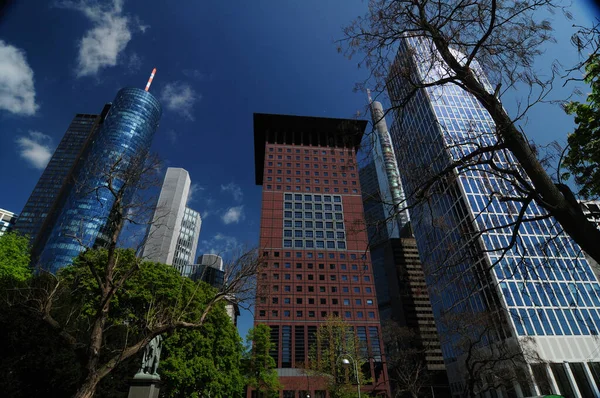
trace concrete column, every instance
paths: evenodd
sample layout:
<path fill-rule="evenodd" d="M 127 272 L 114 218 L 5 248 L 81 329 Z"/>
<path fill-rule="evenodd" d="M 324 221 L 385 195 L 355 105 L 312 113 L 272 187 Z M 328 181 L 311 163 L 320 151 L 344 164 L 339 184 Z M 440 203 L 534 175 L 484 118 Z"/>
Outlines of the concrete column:
<path fill-rule="evenodd" d="M 523 398 L 524 396 L 524 395 L 520 386 L 518 382 L 514 381 L 516 382 L 513 382 L 513 387 L 518 398 Z"/>
<path fill-rule="evenodd" d="M 582 398 L 582 396 L 579 390 L 577 383 L 571 370 L 568 362 L 564 362 L 563 364 L 564 364 L 568 379 L 573 391 L 576 398 Z"/>
<path fill-rule="evenodd" d="M 529 385 L 530 389 L 532 389 L 532 392 L 533 396 L 537 396 L 541 395 L 541 393 L 536 381 L 532 370 L 531 365 L 528 364 L 527 367 L 526 371 L 527 371 L 531 380 L 531 382 Z"/>
<path fill-rule="evenodd" d="M 600 391 L 595 381 L 592 373 L 590 368 L 589 367 L 588 363 L 584 362 L 583 365 L 585 375 L 591 387 L 594 394 L 594 397 L 599 398 L 600 396 Z"/>
<path fill-rule="evenodd" d="M 549 364 L 546 364 L 545 367 L 550 383 L 550 386 L 553 394 L 560 395 L 561 393 L 558 387 L 556 380 L 550 367 Z"/>

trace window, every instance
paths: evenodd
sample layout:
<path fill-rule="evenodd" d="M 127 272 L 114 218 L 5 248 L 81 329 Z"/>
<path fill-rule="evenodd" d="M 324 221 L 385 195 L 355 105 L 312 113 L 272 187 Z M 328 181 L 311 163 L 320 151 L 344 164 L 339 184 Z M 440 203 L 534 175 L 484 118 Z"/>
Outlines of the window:
<path fill-rule="evenodd" d="M 350 305 L 350 300 L 348 299 L 344 299 L 343 302 L 344 305 L 346 306 Z"/>
<path fill-rule="evenodd" d="M 260 310 L 259 312 L 259 316 L 262 317 L 266 316 L 266 311 L 264 310 Z"/>
<path fill-rule="evenodd" d="M 284 310 L 284 317 L 290 317 L 290 311 L 288 310 Z"/>
<path fill-rule="evenodd" d="M 297 298 L 296 300 L 296 304 L 302 304 L 302 298 Z"/>
<path fill-rule="evenodd" d="M 291 299 L 289 298 L 284 298 L 284 304 L 291 304 Z"/>
<path fill-rule="evenodd" d="M 326 300 L 325 298 L 321 298 L 320 300 L 320 304 L 322 305 L 326 305 Z"/>
<path fill-rule="evenodd" d="M 373 300 L 369 299 L 367 300 L 366 301 L 367 305 L 373 305 Z"/>

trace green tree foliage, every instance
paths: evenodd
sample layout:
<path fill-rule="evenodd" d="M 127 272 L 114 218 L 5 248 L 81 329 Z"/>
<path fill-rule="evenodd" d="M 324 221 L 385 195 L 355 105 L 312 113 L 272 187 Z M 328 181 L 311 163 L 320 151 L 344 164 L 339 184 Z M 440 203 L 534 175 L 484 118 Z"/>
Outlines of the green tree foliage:
<path fill-rule="evenodd" d="M 216 290 L 203 282 L 196 283 L 181 276 L 173 267 L 158 263 L 144 262 L 136 258 L 133 250 L 116 249 L 115 281 L 135 264 L 137 270 L 124 280 L 123 287 L 112 296 L 100 352 L 100 363 L 115 364 L 110 361 L 132 343 L 146 338 L 148 328 L 159 327 L 174 319 L 184 322 L 205 316 L 202 326 L 191 330 L 167 329 L 163 335 L 165 340 L 160 371 L 164 369 L 162 390 L 167 397 L 193 396 L 194 391 L 202 391 L 201 384 L 207 384 L 218 396 L 236 397 L 243 387 L 239 373 L 241 350 L 240 339 L 224 308 L 224 303 L 216 303 L 210 311 L 205 312 L 207 304 L 217 294 Z M 101 296 L 95 275 L 102 272 L 107 260 L 107 250 L 88 250 L 79 256 L 72 266 L 64 268 L 55 276 L 42 273 L 29 279 L 27 285 L 3 290 L 7 299 L 0 302 L 0 378 L 0 395 L 10 397 L 52 396 L 61 397 L 73 396 L 85 378 L 89 333 L 89 327 L 97 313 Z M 95 397 L 126 396 L 129 387 L 128 382 L 141 364 L 139 353 L 121 362 L 99 383 Z M 51 317 L 52 322 L 47 322 L 39 315 Z"/>
<path fill-rule="evenodd" d="M 181 330 L 175 332 L 165 340 L 159 371 L 162 379 L 165 383 L 160 395 L 171 398 L 180 397 L 198 398 L 203 397 L 228 397 L 235 398 L 244 396 L 244 381 L 241 373 L 240 364 L 242 353 L 242 344 L 238 332 L 222 306 L 209 314 L 203 329 L 196 330 Z"/>
<path fill-rule="evenodd" d="M 247 337 L 247 349 L 244 355 L 243 367 L 247 385 L 267 397 L 278 397 L 278 393 L 280 386 L 276 370 L 276 363 L 269 353 L 272 347 L 270 339 L 270 329 L 267 325 L 259 324 L 248 332 Z"/>
<path fill-rule="evenodd" d="M 579 194 L 585 198 L 592 198 L 600 196 L 600 56 L 594 55 L 588 61 L 585 68 L 586 73 L 584 81 L 591 86 L 591 92 L 587 97 L 587 102 L 583 103 L 577 102 L 570 102 L 564 107 L 567 113 L 575 116 L 577 127 L 573 133 L 568 136 L 568 150 L 563 160 L 563 166 L 569 171 L 563 174 L 565 178 L 573 177 L 580 188 Z"/>
<path fill-rule="evenodd" d="M 362 370 L 367 364 L 367 356 L 366 347 L 362 346 L 350 325 L 338 317 L 332 317 L 318 327 L 315 344 L 309 347 L 309 360 L 305 367 L 307 374 L 315 376 L 320 375 L 328 378 L 328 389 L 330 398 L 357 398 L 357 381 L 353 361 L 356 361 L 360 385 L 368 384 L 369 379 Z M 344 358 L 350 361 L 349 366 L 343 363 Z"/>
<path fill-rule="evenodd" d="M 26 237 L 13 232 L 10 232 L 0 236 L 0 286 L 5 283 L 19 282 L 23 282 L 30 278 L 32 274 L 29 264 L 30 260 L 29 250 L 29 239 Z"/>

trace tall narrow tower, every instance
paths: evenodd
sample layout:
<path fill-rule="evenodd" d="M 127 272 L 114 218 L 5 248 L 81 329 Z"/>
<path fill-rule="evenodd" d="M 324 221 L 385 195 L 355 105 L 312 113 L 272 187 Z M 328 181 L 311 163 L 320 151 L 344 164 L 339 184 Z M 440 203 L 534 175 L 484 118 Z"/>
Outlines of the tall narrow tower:
<path fill-rule="evenodd" d="M 368 364 L 367 372 L 374 383 L 363 387 L 365 391 L 390 395 L 383 357 L 381 335 L 371 263 L 368 254 L 368 246 L 356 160 L 356 153 L 367 121 L 265 114 L 254 114 L 255 158 L 256 183 L 262 186 L 262 207 L 259 245 L 266 265 L 258 279 L 258 292 L 265 292 L 267 297 L 259 296 L 255 313 L 255 324 L 265 324 L 271 327 L 271 340 L 276 348 L 272 351 L 283 388 L 283 397 L 295 397 L 301 392 L 312 397 L 325 397 L 325 386 L 323 379 L 306 373 L 302 370 L 311 346 L 315 343 L 317 327 L 333 316 L 339 317 L 349 324 L 364 350 L 365 360 Z"/>
<path fill-rule="evenodd" d="M 107 188 L 107 176 L 116 168 L 127 174 L 127 169 L 148 152 L 162 112 L 158 101 L 150 92 L 137 88 L 124 88 L 118 92 L 100 128 L 74 173 L 74 184 L 65 194 L 65 198 L 55 210 L 56 218 L 48 230 L 48 236 L 43 246 L 38 264 L 44 269 L 53 272 L 71 263 L 76 256 L 87 248 L 94 247 L 97 239 L 108 236 L 111 232 L 111 228 L 108 224 L 115 198 Z M 115 178 L 112 182 L 115 189 L 121 189 L 126 182 L 121 178 Z"/>
<path fill-rule="evenodd" d="M 163 183 L 157 204 L 142 253 L 143 257 L 148 260 L 175 266 L 183 275 L 188 276 L 187 265 L 194 263 L 201 224 L 201 218 L 199 213 L 187 207 L 191 181 L 187 171 L 181 168 L 168 168 Z"/>

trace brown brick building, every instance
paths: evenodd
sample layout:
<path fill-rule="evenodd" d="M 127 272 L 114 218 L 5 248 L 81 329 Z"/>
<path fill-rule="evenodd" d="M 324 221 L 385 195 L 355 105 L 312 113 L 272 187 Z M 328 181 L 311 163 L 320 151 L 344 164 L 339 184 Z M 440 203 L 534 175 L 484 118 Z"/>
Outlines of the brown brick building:
<path fill-rule="evenodd" d="M 258 291 L 255 312 L 255 324 L 267 324 L 271 329 L 271 339 L 275 347 L 272 354 L 276 362 L 283 387 L 280 396 L 284 398 L 299 397 L 326 397 L 325 380 L 307 375 L 301 370 L 308 359 L 309 348 L 314 342 L 317 326 L 331 316 L 339 316 L 350 325 L 362 346 L 372 383 L 362 387 L 365 392 L 375 392 L 387 397 L 389 392 L 372 269 L 368 251 L 368 246 L 356 159 L 356 152 L 366 125 L 366 121 L 280 115 L 254 114 L 256 184 L 263 186 L 260 238 L 260 246 L 265 266 L 258 278 Z"/>

